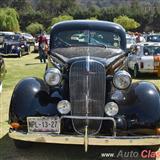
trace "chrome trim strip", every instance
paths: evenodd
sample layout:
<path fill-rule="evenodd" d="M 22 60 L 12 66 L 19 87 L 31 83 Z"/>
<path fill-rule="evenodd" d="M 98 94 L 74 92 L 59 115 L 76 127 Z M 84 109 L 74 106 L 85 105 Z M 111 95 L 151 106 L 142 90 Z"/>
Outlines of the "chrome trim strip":
<path fill-rule="evenodd" d="M 158 136 L 121 136 L 117 137 L 109 136 L 88 136 L 88 145 L 108 146 L 135 146 L 154 145 L 160 145 L 160 135 L 156 135 Z M 37 134 L 20 132 L 10 130 L 9 135 L 9 137 L 16 140 L 29 141 L 33 142 L 52 143 L 63 144 L 67 144 L 84 145 L 84 136 L 76 135 L 66 135 L 48 134 L 41 134 L 35 133 Z"/>
<path fill-rule="evenodd" d="M 113 136 L 116 136 L 116 122 L 114 118 L 110 117 L 94 117 L 80 116 L 62 116 L 61 119 L 66 119 L 64 118 L 69 119 L 79 119 L 83 120 L 81 119 L 95 120 L 111 120 L 113 123 Z"/>

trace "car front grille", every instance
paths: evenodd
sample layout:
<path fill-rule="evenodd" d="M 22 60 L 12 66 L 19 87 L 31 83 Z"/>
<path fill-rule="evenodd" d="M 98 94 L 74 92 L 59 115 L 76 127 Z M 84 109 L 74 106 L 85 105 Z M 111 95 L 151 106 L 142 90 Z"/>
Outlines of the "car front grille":
<path fill-rule="evenodd" d="M 73 119 L 72 123 L 76 132 L 80 134 L 83 134 L 87 125 L 88 128 L 88 134 L 96 134 L 100 130 L 102 122 L 101 120 L 88 120 L 87 117 L 90 116 L 99 117 L 103 117 L 104 115 L 105 98 L 106 82 L 106 76 L 105 67 L 100 63 L 96 61 L 88 59 L 86 59 L 81 61 L 75 62 L 71 65 L 70 69 L 69 78 L 69 83 L 70 99 L 72 110 L 72 115 L 75 116 L 85 116 L 84 120 L 81 120 Z"/>

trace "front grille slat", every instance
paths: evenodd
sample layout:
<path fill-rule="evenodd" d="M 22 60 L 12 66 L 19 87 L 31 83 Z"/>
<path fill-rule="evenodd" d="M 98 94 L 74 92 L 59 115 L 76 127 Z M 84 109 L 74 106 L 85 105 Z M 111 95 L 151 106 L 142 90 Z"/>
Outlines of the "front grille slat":
<path fill-rule="evenodd" d="M 70 99 L 72 110 L 72 115 L 77 116 L 92 116 L 103 117 L 104 114 L 105 98 L 106 81 L 105 68 L 102 64 L 96 61 L 87 59 L 85 60 L 79 61 L 72 64 L 70 69 L 69 78 L 69 83 Z M 78 133 L 83 134 L 85 126 L 88 125 L 89 134 L 93 134 L 97 133 L 101 126 L 102 121 L 100 120 L 90 120 L 84 119 L 86 120 L 73 120 L 73 125 L 75 129 Z"/>

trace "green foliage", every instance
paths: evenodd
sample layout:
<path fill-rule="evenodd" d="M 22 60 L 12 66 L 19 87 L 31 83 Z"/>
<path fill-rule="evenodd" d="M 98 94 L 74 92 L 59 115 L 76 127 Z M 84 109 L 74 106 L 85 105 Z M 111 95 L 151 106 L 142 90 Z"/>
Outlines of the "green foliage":
<path fill-rule="evenodd" d="M 7 7 L 14 8 L 18 12 L 19 16 L 19 21 L 22 32 L 29 24 L 39 22 L 37 23 L 43 24 L 44 28 L 48 28 L 55 23 L 63 20 L 63 16 L 61 15 L 70 15 L 74 19 L 90 19 L 90 17 L 95 17 L 100 20 L 114 21 L 114 17 L 118 17 L 121 15 L 125 15 L 130 18 L 135 20 L 135 21 L 140 23 L 140 27 L 131 27 L 131 30 L 136 31 L 160 31 L 160 4 L 159 0 L 147 0 L 147 2 L 142 0 L 134 0 L 130 1 L 128 0 L 124 0 L 120 3 L 116 0 L 117 1 L 107 0 L 109 1 L 103 0 L 100 1 L 96 0 L 40 0 L 0 0 L 1 7 Z M 0 30 L 4 30 L 4 28 L 8 30 L 12 30 L 12 25 L 18 23 L 12 22 L 16 20 L 14 20 L 9 17 L 6 18 L 7 15 L 1 12 L 0 15 Z M 57 19 L 53 19 L 54 16 Z M 128 31 L 128 27 L 124 27 L 127 29 Z M 67 19 L 64 18 L 64 20 L 69 20 Z M 130 30 L 131 23 L 129 27 Z M 18 29 L 13 29 L 16 30 Z"/>
<path fill-rule="evenodd" d="M 34 35 L 38 33 L 39 33 L 44 30 L 44 29 L 43 25 L 37 22 L 33 23 L 32 23 L 26 27 L 26 31 L 29 33 L 30 33 Z"/>
<path fill-rule="evenodd" d="M 116 18 L 114 18 L 114 22 L 119 24 L 123 26 L 126 30 L 135 29 L 139 27 L 141 25 L 133 19 L 126 16 L 120 16 Z"/>
<path fill-rule="evenodd" d="M 89 18 L 87 19 L 89 20 L 97 20 L 97 17 L 91 17 Z"/>
<path fill-rule="evenodd" d="M 57 16 L 61 14 L 65 14 L 68 10 L 70 8 L 74 6 L 74 4 L 75 0 L 39 0 L 37 4 L 37 7 L 35 7 L 39 10 L 40 10 L 46 14 L 50 17 L 50 16 L 52 17 Z"/>
<path fill-rule="evenodd" d="M 19 20 L 18 22 L 19 17 L 18 14 L 15 9 L 9 8 L 0 8 L 0 30 L 3 31 L 12 31 L 16 32 L 19 31 Z"/>
<path fill-rule="evenodd" d="M 60 16 L 52 18 L 52 23 L 51 21 L 52 25 L 53 25 L 59 22 L 69 20 L 73 20 L 73 17 L 69 15 L 63 15 L 61 16 L 60 14 Z"/>

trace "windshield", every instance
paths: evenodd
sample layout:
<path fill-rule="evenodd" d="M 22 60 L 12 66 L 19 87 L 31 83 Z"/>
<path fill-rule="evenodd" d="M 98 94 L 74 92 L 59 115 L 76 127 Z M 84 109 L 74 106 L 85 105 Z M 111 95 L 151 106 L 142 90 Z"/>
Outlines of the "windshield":
<path fill-rule="evenodd" d="M 54 36 L 54 40 L 52 41 L 54 42 L 52 47 L 55 48 L 59 48 L 79 46 L 95 46 L 99 47 L 114 48 L 120 48 L 120 42 L 121 40 L 119 35 L 112 32 L 97 30 L 71 30 L 67 31 L 63 31 L 59 32 Z"/>
<path fill-rule="evenodd" d="M 154 42 L 160 42 L 160 35 L 150 35 L 152 36 L 148 36 L 147 41 Z"/>
<path fill-rule="evenodd" d="M 20 36 L 16 35 L 5 35 L 5 40 L 10 41 L 19 41 L 20 40 Z"/>
<path fill-rule="evenodd" d="M 156 55 L 154 56 L 159 55 L 160 55 L 160 46 L 145 46 L 143 50 L 144 55 L 148 55 L 149 56 L 154 55 L 152 56 Z"/>

